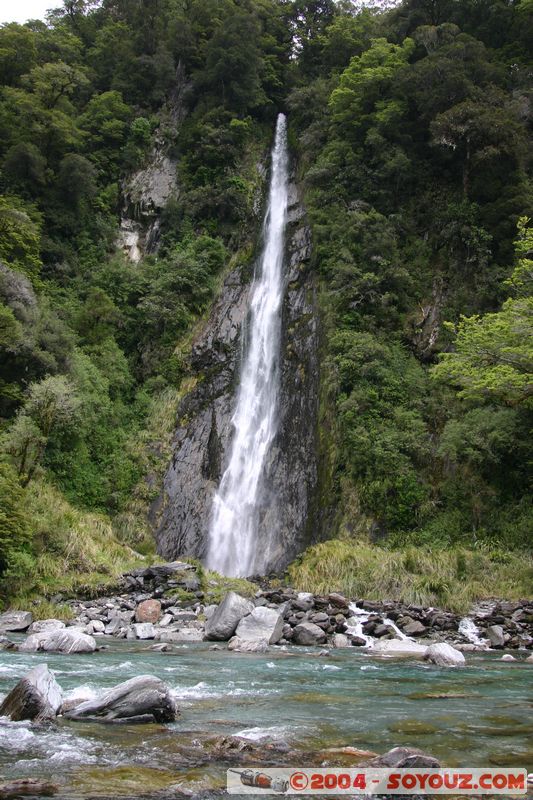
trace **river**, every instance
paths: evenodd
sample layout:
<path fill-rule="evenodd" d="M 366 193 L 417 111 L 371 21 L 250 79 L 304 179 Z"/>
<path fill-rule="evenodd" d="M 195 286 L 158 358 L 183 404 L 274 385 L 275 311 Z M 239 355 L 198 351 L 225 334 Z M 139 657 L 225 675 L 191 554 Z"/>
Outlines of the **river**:
<path fill-rule="evenodd" d="M 468 654 L 466 669 L 441 668 L 415 661 L 380 660 L 354 647 L 331 652 L 328 658 L 318 657 L 317 648 L 271 648 L 267 654 L 247 654 L 210 649 L 209 642 L 179 646 L 169 653 L 152 652 L 147 644 L 113 640 L 107 650 L 88 655 L 0 652 L 0 693 L 6 694 L 31 667 L 46 661 L 67 695 L 75 690 L 92 694 L 136 675 L 149 673 L 164 679 L 176 693 L 181 711 L 179 722 L 169 725 L 108 725 L 61 721 L 46 727 L 0 719 L 0 775 L 5 779 L 28 777 L 50 779 L 59 784 L 61 800 L 91 797 L 128 797 L 168 790 L 207 793 L 223 785 L 228 758 L 213 746 L 213 736 L 239 736 L 256 743 L 285 742 L 291 752 L 305 752 L 346 745 L 381 753 L 398 744 L 420 747 L 450 766 L 531 766 L 533 762 L 532 664 L 499 661 L 501 654 Z"/>

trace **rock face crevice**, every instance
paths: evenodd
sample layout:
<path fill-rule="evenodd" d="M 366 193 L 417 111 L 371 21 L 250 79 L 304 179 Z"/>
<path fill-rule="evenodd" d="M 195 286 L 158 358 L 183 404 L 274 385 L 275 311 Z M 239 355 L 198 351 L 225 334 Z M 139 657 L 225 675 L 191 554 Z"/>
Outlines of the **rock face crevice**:
<path fill-rule="evenodd" d="M 196 386 L 182 401 L 177 411 L 178 424 L 173 443 L 173 456 L 164 480 L 163 510 L 156 536 L 158 552 L 166 558 L 181 556 L 205 557 L 213 496 L 228 459 L 232 433 L 231 421 L 239 378 L 250 293 L 251 265 L 243 265 L 228 274 L 204 328 L 193 344 L 190 360 L 191 371 L 198 379 Z M 318 349 L 318 311 L 315 278 L 310 265 L 311 237 L 296 183 L 291 183 L 285 266 L 285 290 L 282 310 L 281 379 L 278 432 L 271 448 L 266 466 L 266 484 L 271 502 L 264 504 L 259 527 L 259 540 L 275 527 L 278 532 L 275 545 L 271 547 L 269 569 L 280 570 L 319 533 L 313 530 L 313 500 L 317 483 Z"/>

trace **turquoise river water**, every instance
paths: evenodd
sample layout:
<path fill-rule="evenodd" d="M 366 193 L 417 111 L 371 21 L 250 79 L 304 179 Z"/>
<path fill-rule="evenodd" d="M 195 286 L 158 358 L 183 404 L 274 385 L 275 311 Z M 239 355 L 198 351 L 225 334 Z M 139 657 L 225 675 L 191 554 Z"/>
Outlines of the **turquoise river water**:
<path fill-rule="evenodd" d="M 396 745 L 419 746 L 451 766 L 521 766 L 533 770 L 533 664 L 500 662 L 501 654 L 468 654 L 466 669 L 443 669 L 412 660 L 381 660 L 354 648 L 332 652 L 329 658 L 318 657 L 317 650 L 300 648 L 271 648 L 267 654 L 242 654 L 210 649 L 207 643 L 178 646 L 170 653 L 151 652 L 148 644 L 114 641 L 109 649 L 86 656 L 0 652 L 0 694 L 6 694 L 32 666 L 46 661 L 66 694 L 90 695 L 137 675 L 149 673 L 164 679 L 174 690 L 181 710 L 180 720 L 173 725 L 127 726 L 60 721 L 46 728 L 0 719 L 0 775 L 4 780 L 25 777 L 51 779 L 60 786 L 60 798 L 116 797 L 169 790 L 204 792 L 223 785 L 227 761 L 216 746 L 216 738 L 237 735 L 265 748 L 272 742 L 285 742 L 291 763 L 299 752 L 323 752 L 327 748 L 348 746 L 381 753 Z"/>

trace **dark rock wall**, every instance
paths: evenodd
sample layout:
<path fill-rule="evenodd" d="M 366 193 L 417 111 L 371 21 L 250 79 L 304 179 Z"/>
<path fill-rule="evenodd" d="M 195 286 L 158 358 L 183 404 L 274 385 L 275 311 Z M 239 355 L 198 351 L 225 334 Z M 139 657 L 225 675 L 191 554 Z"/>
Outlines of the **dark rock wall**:
<path fill-rule="evenodd" d="M 266 490 L 259 531 L 259 546 L 269 549 L 268 569 L 280 569 L 315 537 L 313 501 L 317 480 L 318 352 L 318 318 L 315 279 L 310 267 L 311 239 L 297 187 L 291 183 L 286 263 L 286 286 L 282 314 L 281 380 L 278 433 L 271 449 L 265 471 Z M 214 304 L 208 322 L 192 347 L 191 370 L 198 378 L 197 386 L 183 399 L 178 409 L 178 424 L 173 444 L 173 456 L 164 481 L 163 509 L 156 535 L 158 552 L 165 557 L 192 556 L 202 558 L 206 552 L 212 500 L 228 458 L 232 432 L 231 424 L 242 354 L 242 336 L 247 315 L 252 270 L 246 266 L 236 269 L 228 275 Z"/>

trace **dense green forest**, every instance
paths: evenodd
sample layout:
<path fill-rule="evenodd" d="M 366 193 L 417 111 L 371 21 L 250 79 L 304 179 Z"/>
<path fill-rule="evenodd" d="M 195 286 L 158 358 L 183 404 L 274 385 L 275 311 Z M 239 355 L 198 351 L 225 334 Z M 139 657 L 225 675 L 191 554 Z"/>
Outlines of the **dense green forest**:
<path fill-rule="evenodd" d="M 482 553 L 480 591 L 491 593 L 489 569 L 512 564 L 519 592 L 533 579 L 530 553 L 533 516 L 528 488 L 532 399 L 533 238 L 528 217 L 531 212 L 530 160 L 532 0 L 406 0 L 387 9 L 340 0 L 66 0 L 46 20 L 0 26 L 0 570 L 5 594 L 26 591 L 49 595 L 59 588 L 104 580 L 153 546 L 146 513 L 166 463 L 177 401 L 192 382 L 186 355 L 192 332 L 207 312 L 226 267 L 250 256 L 257 230 L 253 208 L 259 179 L 255 166 L 267 153 L 277 112 L 288 113 L 292 154 L 303 190 L 313 236 L 313 267 L 319 279 L 321 315 L 321 490 L 325 536 L 336 541 L 317 547 L 297 569 L 310 570 L 314 558 L 350 561 L 360 540 L 377 548 Z M 158 252 L 132 264 L 116 245 L 125 178 L 148 163 L 156 141 L 176 162 L 179 201 L 170 201 L 162 214 Z M 431 595 L 444 601 L 450 584 L 428 581 Z M 468 571 L 459 557 L 455 580 L 468 581 Z M 172 125 L 179 88 L 180 122 Z"/>

